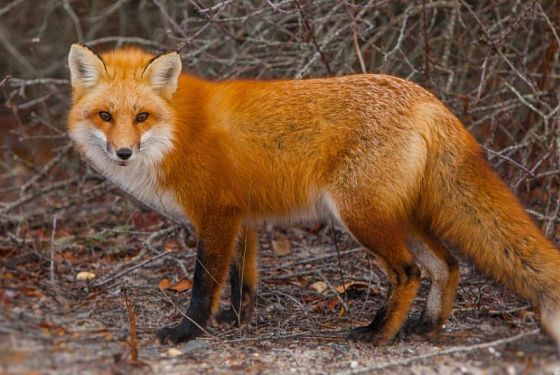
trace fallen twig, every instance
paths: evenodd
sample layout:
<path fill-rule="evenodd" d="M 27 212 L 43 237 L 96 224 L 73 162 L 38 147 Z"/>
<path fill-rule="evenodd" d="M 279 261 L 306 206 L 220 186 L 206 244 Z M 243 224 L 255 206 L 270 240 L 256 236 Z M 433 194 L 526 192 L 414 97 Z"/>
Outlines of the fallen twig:
<path fill-rule="evenodd" d="M 50 280 L 51 284 L 54 284 L 55 280 L 55 274 L 54 276 L 55 266 L 55 262 L 54 258 L 55 250 L 55 240 L 57 224 L 57 215 L 55 214 L 53 218 L 52 230 L 51 235 L 50 259 Z"/>
<path fill-rule="evenodd" d="M 129 328 L 129 337 L 128 341 L 130 348 L 130 354 L 132 362 L 138 362 L 138 345 L 137 338 L 136 317 L 136 313 L 134 305 L 129 301 L 126 287 L 123 291 L 124 292 L 125 302 L 128 314 Z"/>

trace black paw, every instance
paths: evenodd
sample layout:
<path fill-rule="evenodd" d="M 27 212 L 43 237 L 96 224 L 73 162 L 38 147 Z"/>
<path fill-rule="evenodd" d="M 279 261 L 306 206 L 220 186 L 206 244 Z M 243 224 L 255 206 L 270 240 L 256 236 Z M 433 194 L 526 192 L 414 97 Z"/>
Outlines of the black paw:
<path fill-rule="evenodd" d="M 184 321 L 179 324 L 175 326 L 171 326 L 165 327 L 157 331 L 157 337 L 159 341 L 162 345 L 167 343 L 176 344 L 189 341 L 199 336 L 201 331 L 201 330 L 189 321 Z"/>
<path fill-rule="evenodd" d="M 402 329 L 401 332 L 406 337 L 436 338 L 441 333 L 442 325 L 424 317 L 419 318 L 421 319 L 412 320 L 408 321 Z"/>
<path fill-rule="evenodd" d="M 239 320 L 237 315 L 234 311 L 233 309 L 222 309 L 215 315 L 215 320 L 218 325 L 225 325 L 238 326 L 239 324 Z"/>
<path fill-rule="evenodd" d="M 252 304 L 247 304 L 247 306 L 243 306 L 242 310 L 239 315 L 233 308 L 224 309 L 220 309 L 215 318 L 216 323 L 220 325 L 229 325 L 237 327 L 242 327 L 250 324 L 252 317 L 254 308 Z"/>
<path fill-rule="evenodd" d="M 357 341 L 370 343 L 371 345 L 378 346 L 384 345 L 388 340 L 387 338 L 382 336 L 377 329 L 373 329 L 369 326 L 362 326 L 364 327 L 359 327 L 351 330 L 347 338 L 352 341 Z"/>

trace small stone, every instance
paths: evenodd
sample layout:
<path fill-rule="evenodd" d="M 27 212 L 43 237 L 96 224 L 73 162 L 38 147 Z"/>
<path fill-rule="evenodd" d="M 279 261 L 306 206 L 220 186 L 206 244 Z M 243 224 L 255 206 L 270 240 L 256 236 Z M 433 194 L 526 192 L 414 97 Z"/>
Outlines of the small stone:
<path fill-rule="evenodd" d="M 76 280 L 79 281 L 90 281 L 96 278 L 96 274 L 92 273 L 93 272 L 81 271 L 83 272 L 79 272 L 76 276 Z"/>
<path fill-rule="evenodd" d="M 175 357 L 180 355 L 183 354 L 182 351 L 179 350 L 175 348 L 170 348 L 166 353 L 167 356 L 171 357 Z"/>

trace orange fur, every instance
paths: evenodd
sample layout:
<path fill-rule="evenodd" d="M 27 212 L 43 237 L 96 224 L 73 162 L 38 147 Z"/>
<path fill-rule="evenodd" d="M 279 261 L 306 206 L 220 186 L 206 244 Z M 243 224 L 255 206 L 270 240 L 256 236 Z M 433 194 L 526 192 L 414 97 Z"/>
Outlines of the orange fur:
<path fill-rule="evenodd" d="M 412 82 L 385 75 L 358 75 L 326 79 L 263 81 L 234 81 L 210 82 L 185 74 L 179 76 L 180 60 L 172 53 L 156 57 L 136 49 L 119 49 L 97 56 L 83 46 L 74 45 L 69 56 L 75 98 L 69 116 L 69 130 L 78 147 L 101 173 L 155 208 L 192 221 L 200 241 L 193 296 L 188 315 L 203 327 L 210 312 L 215 312 L 230 263 L 235 256 L 234 244 L 243 229 L 265 219 L 288 220 L 334 217 L 385 264 L 391 287 L 389 298 L 370 326 L 356 330 L 352 336 L 380 343 L 389 340 L 399 331 L 418 289 L 420 278 L 416 263 L 423 254 L 413 255 L 406 244 L 409 236 L 420 233 L 427 245 L 426 265 L 449 267 L 442 284 L 441 302 L 434 310 L 436 324 L 443 325 L 451 306 L 459 276 L 454 260 L 437 241 L 444 240 L 456 244 L 483 270 L 543 309 L 543 322 L 555 340 L 560 339 L 560 292 L 556 284 L 560 278 L 560 253 L 542 235 L 515 198 L 482 159 L 479 146 L 459 122 L 434 96 Z M 163 329 L 160 338 L 176 342 L 190 339 L 200 333 L 188 319 L 177 327 Z M 256 284 L 256 246 L 251 238 L 249 262 L 234 262 L 247 270 L 243 281 L 254 291 Z M 103 142 L 134 148 L 135 157 L 128 162 L 116 161 L 110 150 L 103 150 Z M 114 123 L 100 123 L 98 111 L 114 112 Z M 149 112 L 149 122 L 137 124 L 133 121 L 138 112 Z M 138 178 L 146 184 L 134 184 Z"/>

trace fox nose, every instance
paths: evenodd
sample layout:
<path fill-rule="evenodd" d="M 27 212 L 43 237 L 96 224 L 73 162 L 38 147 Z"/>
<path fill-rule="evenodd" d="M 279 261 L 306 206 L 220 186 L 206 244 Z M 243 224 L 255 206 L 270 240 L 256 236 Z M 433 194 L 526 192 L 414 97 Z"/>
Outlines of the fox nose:
<path fill-rule="evenodd" d="M 125 160 L 129 159 L 132 155 L 132 150 L 128 148 L 121 148 L 116 151 L 116 154 L 120 159 Z"/>

